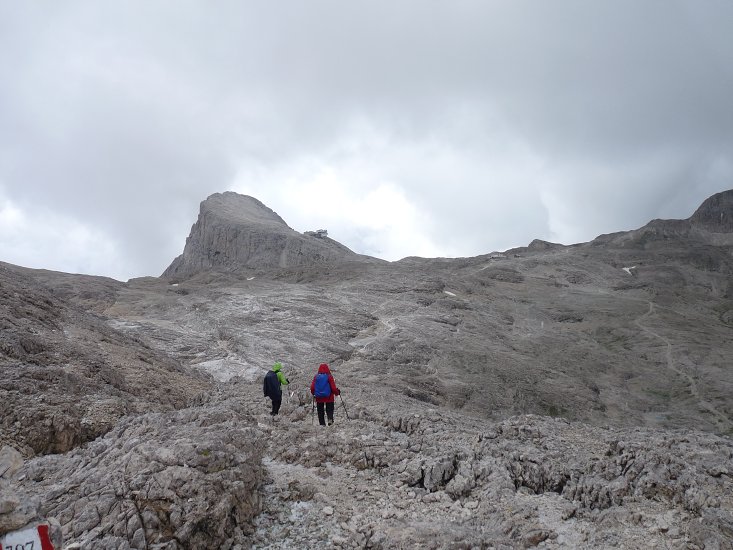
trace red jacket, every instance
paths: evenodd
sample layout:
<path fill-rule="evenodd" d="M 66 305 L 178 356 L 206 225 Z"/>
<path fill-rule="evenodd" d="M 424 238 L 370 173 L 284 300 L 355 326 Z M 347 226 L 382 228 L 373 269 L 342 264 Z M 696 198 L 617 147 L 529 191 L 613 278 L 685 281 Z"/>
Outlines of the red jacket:
<path fill-rule="evenodd" d="M 337 387 L 334 379 L 327 364 L 321 364 L 318 370 L 318 374 L 322 374 L 324 373 L 328 375 L 328 381 L 331 388 L 331 395 L 327 397 L 315 397 L 316 402 L 319 403 L 334 402 L 336 395 L 340 395 L 340 391 Z M 314 395 L 315 391 L 315 375 L 310 387 L 311 394 Z"/>

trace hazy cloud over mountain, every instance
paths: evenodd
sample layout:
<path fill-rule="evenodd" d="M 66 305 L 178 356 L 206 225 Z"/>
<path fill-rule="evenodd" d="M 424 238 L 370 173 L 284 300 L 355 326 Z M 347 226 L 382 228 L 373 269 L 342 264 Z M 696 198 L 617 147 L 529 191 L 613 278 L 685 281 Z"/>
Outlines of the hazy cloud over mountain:
<path fill-rule="evenodd" d="M 396 2 L 138 2 L 0 3 L 0 260 L 35 267 L 126 277 L 159 273 L 182 248 L 201 201 L 214 192 L 232 190 L 253 195 L 278 212 L 296 230 L 328 228 L 330 235 L 358 252 L 394 259 L 409 255 L 473 255 L 523 244 L 537 238 L 569 243 L 591 239 L 599 233 L 635 228 L 654 217 L 686 217 L 710 194 L 733 186 L 733 4 L 726 0 L 697 3 L 671 0 L 642 2 L 415 1 Z"/>

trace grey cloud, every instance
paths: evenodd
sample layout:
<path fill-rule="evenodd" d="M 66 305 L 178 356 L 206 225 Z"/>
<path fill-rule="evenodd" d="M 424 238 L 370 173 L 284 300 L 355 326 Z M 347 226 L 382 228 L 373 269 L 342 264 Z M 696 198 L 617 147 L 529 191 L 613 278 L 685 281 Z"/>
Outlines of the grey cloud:
<path fill-rule="evenodd" d="M 261 174 L 263 182 L 308 157 L 344 168 L 359 156 L 377 178 L 393 181 L 432 222 L 426 229 L 434 243 L 457 254 L 477 254 L 538 238 L 589 239 L 599 233 L 638 226 L 654 216 L 687 216 L 707 195 L 731 186 L 733 155 L 733 78 L 733 4 L 720 0 L 697 4 L 679 1 L 591 3 L 580 1 L 341 2 L 318 0 L 311 2 L 200 2 L 64 3 L 5 3 L 0 8 L 0 182 L 4 195 L 24 208 L 48 207 L 91 224 L 114 241 L 135 274 L 158 273 L 181 248 L 200 201 L 210 193 L 230 189 L 243 165 Z M 430 156 L 435 148 L 450 152 L 442 165 Z M 369 238 L 355 237 L 355 249 Z"/>

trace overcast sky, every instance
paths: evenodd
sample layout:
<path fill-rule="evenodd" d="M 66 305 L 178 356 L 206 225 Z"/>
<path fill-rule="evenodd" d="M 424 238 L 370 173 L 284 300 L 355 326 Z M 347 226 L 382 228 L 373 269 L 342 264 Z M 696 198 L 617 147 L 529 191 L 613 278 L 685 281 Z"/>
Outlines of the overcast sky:
<path fill-rule="evenodd" d="M 534 237 L 567 244 L 589 240 L 602 233 L 637 228 L 653 218 L 686 218 L 710 194 L 733 187 L 733 7 L 731 0 L 530 1 L 514 0 L 222 1 L 26 2 L 0 0 L 0 260 L 24 266 L 110 276 L 118 279 L 159 274 L 181 252 L 202 200 L 212 193 L 230 190 L 252 195 L 271 207 L 296 231 L 327 228 L 330 236 L 358 252 L 393 260 L 406 256 L 471 256 L 529 243 Z"/>

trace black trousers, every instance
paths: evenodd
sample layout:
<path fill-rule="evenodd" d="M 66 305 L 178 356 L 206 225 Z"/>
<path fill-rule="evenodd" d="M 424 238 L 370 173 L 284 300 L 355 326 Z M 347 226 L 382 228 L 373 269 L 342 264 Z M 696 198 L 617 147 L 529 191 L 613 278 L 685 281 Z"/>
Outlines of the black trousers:
<path fill-rule="evenodd" d="M 282 398 L 280 397 L 278 398 L 271 398 L 272 402 L 272 408 L 271 415 L 277 415 L 279 411 L 281 404 Z"/>
<path fill-rule="evenodd" d="M 333 423 L 334 409 L 334 402 L 328 402 L 324 403 L 316 403 L 317 410 L 319 422 L 320 425 L 324 425 L 326 424 L 324 416 L 324 404 L 325 406 L 325 412 L 328 418 L 329 423 Z"/>

